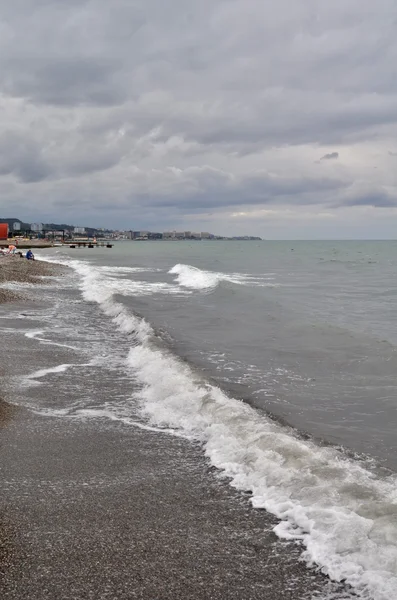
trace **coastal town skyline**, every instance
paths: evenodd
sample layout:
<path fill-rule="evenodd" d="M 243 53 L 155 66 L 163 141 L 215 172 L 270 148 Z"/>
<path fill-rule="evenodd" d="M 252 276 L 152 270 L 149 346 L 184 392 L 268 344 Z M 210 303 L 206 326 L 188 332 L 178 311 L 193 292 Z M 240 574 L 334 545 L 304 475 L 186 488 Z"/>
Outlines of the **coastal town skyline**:
<path fill-rule="evenodd" d="M 202 231 L 179 231 L 175 230 L 165 231 L 152 231 L 140 229 L 111 229 L 77 225 L 50 223 L 40 223 L 38 222 L 28 223 L 16 218 L 0 218 L 0 224 L 7 224 L 8 228 L 8 234 L 11 236 L 17 236 L 21 234 L 32 236 L 60 237 L 75 238 L 80 236 L 85 237 L 109 237 L 115 239 L 146 240 L 223 240 L 231 239 L 240 240 L 262 240 L 259 236 L 240 235 L 238 236 L 224 236 Z"/>

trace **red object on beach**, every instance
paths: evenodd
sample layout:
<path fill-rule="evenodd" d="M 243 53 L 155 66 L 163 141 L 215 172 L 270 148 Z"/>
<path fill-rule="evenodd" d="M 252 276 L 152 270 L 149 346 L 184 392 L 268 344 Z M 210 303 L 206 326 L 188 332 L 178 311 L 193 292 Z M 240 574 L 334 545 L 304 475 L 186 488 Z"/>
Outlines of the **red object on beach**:
<path fill-rule="evenodd" d="M 8 238 L 8 224 L 6 223 L 0 223 L 0 240 L 7 240 Z"/>

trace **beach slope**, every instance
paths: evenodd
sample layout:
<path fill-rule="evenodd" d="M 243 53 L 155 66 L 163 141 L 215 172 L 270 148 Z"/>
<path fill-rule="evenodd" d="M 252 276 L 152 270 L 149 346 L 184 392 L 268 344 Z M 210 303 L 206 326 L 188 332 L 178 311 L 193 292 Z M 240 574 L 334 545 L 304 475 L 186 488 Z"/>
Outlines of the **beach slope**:
<path fill-rule="evenodd" d="M 118 422 L 77 419 L 36 412 L 29 407 L 30 394 L 40 394 L 42 405 L 50 404 L 62 384 L 62 375 L 49 385 L 22 388 L 15 397 L 15 380 L 28 369 L 32 371 L 43 365 L 62 364 L 69 361 L 66 349 L 53 349 L 23 335 L 27 319 L 13 319 L 13 326 L 21 329 L 21 335 L 9 335 L 7 345 L 0 345 L 0 378 L 3 400 L 0 405 L 0 596 L 2 600 L 130 599 L 155 600 L 306 600 L 327 587 L 327 579 L 300 561 L 301 548 L 295 544 L 279 541 L 272 530 L 276 520 L 266 512 L 252 509 L 248 496 L 232 489 L 216 470 L 209 467 L 199 445 L 168 434 Z M 0 281 L 36 281 L 39 276 L 55 274 L 53 265 L 10 258 L 0 263 Z M 73 387 L 67 402 L 74 403 Z M 96 394 L 110 394 L 99 387 Z"/>

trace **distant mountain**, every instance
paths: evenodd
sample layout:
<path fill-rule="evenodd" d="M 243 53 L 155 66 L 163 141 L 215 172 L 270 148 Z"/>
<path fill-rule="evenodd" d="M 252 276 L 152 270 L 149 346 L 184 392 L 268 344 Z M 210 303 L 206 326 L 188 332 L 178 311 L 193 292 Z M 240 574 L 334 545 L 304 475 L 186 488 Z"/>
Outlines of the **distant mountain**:
<path fill-rule="evenodd" d="M 20 227 L 21 231 L 26 231 L 30 230 L 31 224 L 24 222 L 17 218 L 0 218 L 0 222 L 8 224 L 10 230 L 12 232 L 13 224 L 17 222 L 20 223 Z M 43 223 L 44 230 L 51 231 L 58 231 L 69 230 L 73 231 L 75 226 L 70 224 Z M 86 227 L 86 232 L 93 235 L 98 230 L 95 228 Z"/>
<path fill-rule="evenodd" d="M 11 230 L 14 223 L 19 222 L 21 226 L 21 230 L 31 229 L 30 228 L 30 224 L 21 221 L 20 219 L 16 218 L 0 218 L 0 222 L 3 223 L 7 223 L 9 227 L 10 231 Z"/>
<path fill-rule="evenodd" d="M 74 225 L 66 224 L 45 223 L 44 223 L 43 225 L 44 229 L 53 231 L 68 230 L 73 230 L 75 226 Z"/>

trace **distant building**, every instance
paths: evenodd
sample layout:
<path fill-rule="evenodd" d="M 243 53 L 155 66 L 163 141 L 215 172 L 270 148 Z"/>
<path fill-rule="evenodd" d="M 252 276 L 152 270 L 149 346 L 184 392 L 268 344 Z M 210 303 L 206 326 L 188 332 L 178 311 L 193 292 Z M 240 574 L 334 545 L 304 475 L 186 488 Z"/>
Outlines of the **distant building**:
<path fill-rule="evenodd" d="M 212 239 L 214 236 L 208 232 L 201 232 L 201 239 Z"/>
<path fill-rule="evenodd" d="M 8 224 L 6 223 L 0 223 L 0 240 L 7 240 L 8 238 Z"/>
<path fill-rule="evenodd" d="M 194 239 L 201 239 L 201 233 L 199 232 L 192 232 L 191 234 L 191 238 Z"/>
<path fill-rule="evenodd" d="M 41 232 L 43 229 L 43 224 L 41 223 L 32 223 L 30 226 L 31 231 L 34 232 Z"/>
<path fill-rule="evenodd" d="M 63 237 L 63 232 L 61 231 L 56 230 L 50 231 L 51 230 L 44 232 L 46 233 L 46 237 Z"/>
<path fill-rule="evenodd" d="M 163 232 L 163 239 L 172 239 L 176 236 L 174 236 L 174 232 Z"/>
<path fill-rule="evenodd" d="M 150 232 L 146 230 L 141 230 L 137 231 L 134 231 L 128 232 L 129 236 L 128 234 L 129 239 L 146 239 L 150 236 Z"/>
<path fill-rule="evenodd" d="M 84 235 L 86 233 L 86 229 L 83 227 L 74 227 L 74 234 L 80 234 Z"/>
<path fill-rule="evenodd" d="M 21 223 L 18 221 L 13 223 L 13 229 L 14 233 L 16 231 L 20 231 L 21 229 Z"/>

